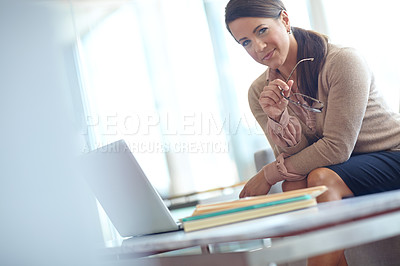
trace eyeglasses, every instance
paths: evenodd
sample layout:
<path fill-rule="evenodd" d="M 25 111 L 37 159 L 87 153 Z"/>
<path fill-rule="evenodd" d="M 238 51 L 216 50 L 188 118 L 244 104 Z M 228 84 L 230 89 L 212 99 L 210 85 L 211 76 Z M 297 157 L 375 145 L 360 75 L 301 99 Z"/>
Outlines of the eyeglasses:
<path fill-rule="evenodd" d="M 281 94 L 284 98 L 290 102 L 303 108 L 309 111 L 318 113 L 322 112 L 324 105 L 321 101 L 312 97 L 305 95 L 301 93 L 293 93 L 288 97 L 284 95 L 283 90 L 282 88 L 281 90 Z M 305 61 L 312 61 L 315 59 L 313 58 L 306 58 L 297 62 L 297 63 L 289 75 L 285 82 L 287 83 L 290 79 L 295 70 L 299 64 Z M 311 104 L 303 103 L 298 99 L 302 99 L 308 99 Z"/>

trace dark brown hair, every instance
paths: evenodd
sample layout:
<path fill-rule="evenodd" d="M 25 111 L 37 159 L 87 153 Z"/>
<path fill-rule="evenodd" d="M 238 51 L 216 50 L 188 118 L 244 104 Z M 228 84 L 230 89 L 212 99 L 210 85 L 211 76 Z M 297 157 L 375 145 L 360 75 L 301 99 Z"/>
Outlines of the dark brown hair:
<path fill-rule="evenodd" d="M 316 97 L 318 86 L 318 79 L 319 73 L 324 63 L 327 51 L 328 38 L 324 35 L 316 32 L 295 27 L 291 28 L 298 45 L 297 60 L 313 57 L 315 61 L 301 63 L 297 68 L 297 83 L 300 91 L 303 93 L 312 97 Z M 225 21 L 227 29 L 230 33 L 229 24 L 230 23 L 239 18 L 246 17 L 257 17 L 272 18 L 279 19 L 282 10 L 287 10 L 281 0 L 230 0 L 225 9 Z"/>

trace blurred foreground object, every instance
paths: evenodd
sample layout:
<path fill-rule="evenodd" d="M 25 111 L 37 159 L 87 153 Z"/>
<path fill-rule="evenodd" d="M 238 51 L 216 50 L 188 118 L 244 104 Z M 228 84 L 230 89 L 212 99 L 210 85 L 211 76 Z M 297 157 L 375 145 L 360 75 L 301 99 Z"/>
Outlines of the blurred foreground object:
<path fill-rule="evenodd" d="M 74 121 L 71 94 L 74 89 L 69 76 L 70 68 L 64 59 L 70 55 L 67 48 L 73 44 L 68 35 L 72 36 L 73 26 L 68 1 L 38 1 L 6 0 L 0 2 L 0 52 L 1 56 L 0 65 L 1 146 L 0 155 L 1 170 L 0 201 L 1 222 L 0 227 L 0 265 L 92 265 L 95 244 L 100 238 L 98 229 L 95 205 L 83 182 L 76 176 L 77 167 L 75 161 L 82 148 L 81 137 Z"/>

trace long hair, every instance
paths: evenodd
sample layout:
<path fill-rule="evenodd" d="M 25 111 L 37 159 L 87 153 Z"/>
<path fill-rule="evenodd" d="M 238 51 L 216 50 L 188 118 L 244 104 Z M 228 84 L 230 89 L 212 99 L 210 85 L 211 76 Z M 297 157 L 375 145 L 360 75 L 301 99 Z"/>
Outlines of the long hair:
<path fill-rule="evenodd" d="M 295 27 L 292 27 L 293 34 L 298 44 L 297 60 L 311 57 L 315 58 L 313 62 L 304 62 L 297 67 L 297 83 L 300 91 L 305 94 L 315 98 L 318 90 L 318 79 L 319 73 L 324 63 L 327 52 L 328 38 L 324 35 L 313 31 Z M 258 17 L 279 19 L 282 10 L 287 10 L 281 0 L 230 0 L 225 9 L 225 21 L 227 29 L 231 33 L 229 26 L 230 23 L 239 18 L 246 17 Z"/>

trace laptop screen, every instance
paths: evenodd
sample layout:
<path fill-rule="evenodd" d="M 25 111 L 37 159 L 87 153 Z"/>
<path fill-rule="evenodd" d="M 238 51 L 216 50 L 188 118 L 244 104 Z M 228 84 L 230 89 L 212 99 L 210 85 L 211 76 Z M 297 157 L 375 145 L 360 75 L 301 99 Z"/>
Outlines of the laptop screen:
<path fill-rule="evenodd" d="M 168 209 L 155 189 L 149 181 L 124 140 L 120 140 L 85 154 L 83 160 L 84 165 L 83 170 L 84 177 L 93 191 L 96 197 L 120 235 L 124 237 L 156 233 L 177 230 L 179 227 L 172 217 Z"/>

